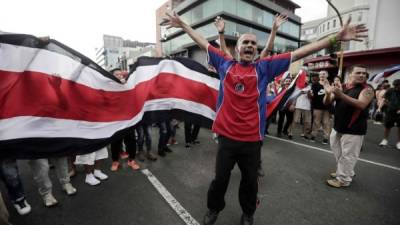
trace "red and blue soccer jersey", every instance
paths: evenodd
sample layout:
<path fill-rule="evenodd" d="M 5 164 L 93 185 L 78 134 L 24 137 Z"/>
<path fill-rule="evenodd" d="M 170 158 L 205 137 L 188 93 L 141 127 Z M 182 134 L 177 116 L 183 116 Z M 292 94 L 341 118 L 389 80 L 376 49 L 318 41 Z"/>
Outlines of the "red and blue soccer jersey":
<path fill-rule="evenodd" d="M 213 66 L 218 72 L 220 79 L 220 86 L 217 104 L 217 114 L 212 129 L 216 133 L 235 140 L 242 141 L 259 141 L 263 139 L 265 130 L 266 90 L 268 83 L 272 81 L 274 77 L 288 70 L 291 60 L 291 54 L 287 53 L 264 58 L 252 63 L 244 63 L 238 62 L 228 57 L 220 50 L 208 44 L 208 56 L 209 64 Z"/>

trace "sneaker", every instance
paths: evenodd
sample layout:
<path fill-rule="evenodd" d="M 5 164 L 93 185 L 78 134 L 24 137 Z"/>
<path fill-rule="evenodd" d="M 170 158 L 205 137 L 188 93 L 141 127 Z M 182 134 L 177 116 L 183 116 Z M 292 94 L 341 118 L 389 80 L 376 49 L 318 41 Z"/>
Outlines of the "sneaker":
<path fill-rule="evenodd" d="M 400 150 L 400 142 L 397 142 L 396 147 L 397 150 Z"/>
<path fill-rule="evenodd" d="M 100 170 L 95 169 L 93 173 L 93 175 L 97 178 L 101 180 L 107 180 L 108 178 L 109 177 Z"/>
<path fill-rule="evenodd" d="M 140 167 L 134 160 L 129 160 L 128 162 L 128 166 L 132 168 L 133 170 L 137 170 L 141 168 Z"/>
<path fill-rule="evenodd" d="M 382 146 L 387 146 L 388 144 L 388 140 L 387 139 L 383 139 L 380 143 L 379 146 L 384 147 Z"/>
<path fill-rule="evenodd" d="M 304 138 L 306 136 L 304 135 L 306 134 L 302 133 L 301 132 L 300 137 Z"/>
<path fill-rule="evenodd" d="M 173 140 L 172 138 L 171 145 L 177 145 L 178 143 L 174 138 Z"/>
<path fill-rule="evenodd" d="M 129 155 L 126 151 L 122 151 L 120 154 L 120 158 L 122 159 L 126 159 L 130 156 Z"/>
<path fill-rule="evenodd" d="M 186 143 L 185 146 L 185 148 L 190 148 L 192 146 L 188 143 Z"/>
<path fill-rule="evenodd" d="M 66 193 L 66 194 L 70 196 L 71 195 L 72 195 L 76 194 L 77 190 L 77 189 L 73 187 L 71 183 L 67 183 L 63 185 L 62 184 L 62 188 Z"/>
<path fill-rule="evenodd" d="M 289 140 L 292 140 L 293 138 L 293 136 L 289 134 L 288 137 Z"/>
<path fill-rule="evenodd" d="M 47 194 L 46 194 L 43 196 L 42 197 L 44 204 L 47 207 L 51 207 L 56 205 L 57 203 L 58 205 L 58 202 L 52 194 L 53 193 L 49 193 Z"/>
<path fill-rule="evenodd" d="M 213 210 L 208 210 L 203 219 L 203 225 L 213 225 L 216 221 L 218 217 L 218 212 L 212 211 Z"/>
<path fill-rule="evenodd" d="M 200 141 L 196 140 L 195 140 L 191 143 L 194 144 L 200 144 Z"/>
<path fill-rule="evenodd" d="M 149 151 L 146 155 L 147 159 L 152 161 L 156 161 L 157 160 L 157 156 L 156 156 L 150 152 Z"/>
<path fill-rule="evenodd" d="M 241 217 L 240 224 L 241 225 L 253 225 L 254 223 L 254 219 L 252 215 L 247 215 L 243 213 Z"/>
<path fill-rule="evenodd" d="M 310 137 L 310 142 L 315 142 L 315 137 L 311 136 L 313 137 Z"/>
<path fill-rule="evenodd" d="M 99 185 L 101 183 L 100 180 L 97 179 L 93 174 L 94 173 L 89 173 L 91 174 L 87 174 L 85 179 L 85 183 L 90 184 L 88 185 L 94 186 Z"/>
<path fill-rule="evenodd" d="M 346 187 L 350 186 L 349 182 L 348 184 L 347 184 L 340 181 L 336 179 L 329 179 L 331 180 L 327 180 L 327 183 L 329 186 L 337 188 Z"/>
<path fill-rule="evenodd" d="M 28 203 L 25 198 L 22 199 L 14 202 L 13 204 L 15 208 L 18 213 L 18 214 L 23 215 L 25 215 L 31 212 L 31 207 Z"/>
<path fill-rule="evenodd" d="M 137 155 L 137 157 L 139 161 L 144 162 L 145 160 L 145 156 L 143 150 L 141 151 L 139 151 Z"/>
<path fill-rule="evenodd" d="M 113 160 L 112 165 L 110 169 L 112 171 L 117 171 L 120 165 L 118 161 L 114 161 Z"/>
<path fill-rule="evenodd" d="M 322 142 L 322 144 L 327 145 L 328 143 L 328 139 L 324 138 Z"/>

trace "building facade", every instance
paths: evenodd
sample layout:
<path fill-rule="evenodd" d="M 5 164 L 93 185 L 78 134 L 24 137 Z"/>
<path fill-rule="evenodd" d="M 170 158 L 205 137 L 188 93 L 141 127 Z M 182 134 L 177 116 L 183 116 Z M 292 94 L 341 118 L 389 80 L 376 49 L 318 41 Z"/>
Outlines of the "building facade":
<path fill-rule="evenodd" d="M 155 56 L 155 44 L 153 43 L 125 40 L 121 37 L 109 35 L 103 35 L 103 46 L 96 51 L 96 63 L 103 67 L 103 69 L 110 70 L 117 67 L 128 71 L 129 66 L 135 62 L 137 57 L 145 55 Z"/>
<path fill-rule="evenodd" d="M 343 22 L 347 21 L 348 17 L 352 17 L 352 24 L 365 24 L 369 30 L 367 38 L 364 38 L 363 42 L 349 42 L 344 45 L 344 66 L 345 68 L 353 64 L 365 64 L 369 66 L 368 70 L 370 74 L 375 74 L 392 65 L 400 64 L 400 29 L 395 28 L 400 20 L 400 15 L 397 10 L 400 9 L 400 1 L 396 0 L 332 0 L 332 2 L 338 9 L 343 18 Z M 340 30 L 340 25 L 339 20 L 336 14 L 330 6 L 328 6 L 327 13 L 327 17 L 305 23 L 302 28 L 301 35 L 301 41 L 310 42 L 322 39 Z M 338 71 L 337 65 L 333 64 L 336 60 L 326 54 L 330 54 L 325 49 L 316 54 L 303 61 L 305 65 L 314 70 L 327 69 L 333 76 Z M 392 77 L 399 77 L 400 74 L 398 74 Z"/>
<path fill-rule="evenodd" d="M 283 52 L 290 51 L 299 47 L 300 39 L 300 18 L 294 12 L 298 5 L 289 0 L 272 1 L 270 0 L 186 0 L 177 5 L 174 10 L 179 14 L 182 19 L 211 42 L 218 40 L 218 33 L 214 25 L 214 20 L 218 15 L 225 19 L 225 37 L 229 48 L 233 50 L 235 42 L 242 33 L 251 33 L 256 34 L 260 50 L 264 47 L 269 35 L 275 15 L 281 12 L 287 12 L 290 20 L 284 24 L 280 29 L 275 40 L 274 51 L 279 52 Z M 187 34 L 180 29 L 172 28 L 167 30 L 164 26 L 160 26 L 160 43 L 162 55 L 179 56 L 186 56 L 194 59 L 202 64 L 206 64 L 205 59 L 205 52 L 200 50 Z"/>

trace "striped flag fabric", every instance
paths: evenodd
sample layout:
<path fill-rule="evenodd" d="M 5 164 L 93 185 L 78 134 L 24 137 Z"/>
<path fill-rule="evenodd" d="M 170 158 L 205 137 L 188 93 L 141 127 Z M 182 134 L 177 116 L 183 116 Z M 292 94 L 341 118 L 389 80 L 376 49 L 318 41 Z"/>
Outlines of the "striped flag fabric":
<path fill-rule="evenodd" d="M 385 78 L 389 77 L 395 73 L 399 71 L 400 71 L 400 65 L 397 65 L 386 69 L 380 73 L 374 75 L 370 77 L 368 81 L 373 83 L 378 84 L 382 83 Z"/>
<path fill-rule="evenodd" d="M 307 83 L 306 81 L 307 77 L 307 74 L 305 69 L 301 69 L 296 76 L 292 83 L 295 83 L 294 88 L 292 92 L 287 99 L 283 105 L 283 107 L 286 107 L 288 103 L 295 101 L 300 96 L 301 92 L 302 89 L 306 87 Z"/>
<path fill-rule="evenodd" d="M 113 76 L 88 58 L 68 47 L 54 40 L 45 42 L 33 36 L 17 34 L 2 34 L 0 40 L 0 157 L 27 158 L 39 158 L 77 154 L 83 154 L 98 150 L 124 134 L 126 130 L 138 123 L 143 118 L 156 120 L 158 115 L 170 113 L 197 120 L 204 126 L 210 127 L 214 117 L 219 84 L 219 80 L 208 75 L 207 69 L 197 62 L 185 58 L 173 59 L 142 57 L 135 63 L 126 83 L 122 84 Z"/>
<path fill-rule="evenodd" d="M 288 103 L 293 101 L 297 99 L 297 98 L 300 94 L 302 89 L 307 86 L 306 85 L 307 72 L 303 69 L 302 68 L 292 81 L 288 88 L 284 89 L 281 89 L 281 90 L 271 102 L 267 105 L 266 116 L 268 118 L 277 110 L 286 107 Z"/>

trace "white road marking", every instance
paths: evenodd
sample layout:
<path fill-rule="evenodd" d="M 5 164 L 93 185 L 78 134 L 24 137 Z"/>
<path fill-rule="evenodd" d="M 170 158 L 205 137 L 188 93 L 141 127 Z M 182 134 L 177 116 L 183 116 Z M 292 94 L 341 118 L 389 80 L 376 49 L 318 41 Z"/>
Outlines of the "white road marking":
<path fill-rule="evenodd" d="M 293 141 L 280 138 L 268 135 L 267 136 L 267 137 L 273 139 L 289 143 L 312 149 L 320 151 L 331 154 L 333 154 L 333 152 L 329 150 L 313 146 L 300 143 Z M 400 168 L 398 167 L 393 166 L 381 163 L 360 158 L 357 160 L 361 161 L 379 166 L 385 167 L 388 168 L 395 170 L 400 171 Z"/>
<path fill-rule="evenodd" d="M 148 179 L 156 189 L 162 196 L 171 207 L 178 215 L 187 225 L 200 225 L 182 206 L 170 193 L 159 181 L 148 169 L 144 169 L 140 171 L 148 178 Z"/>

